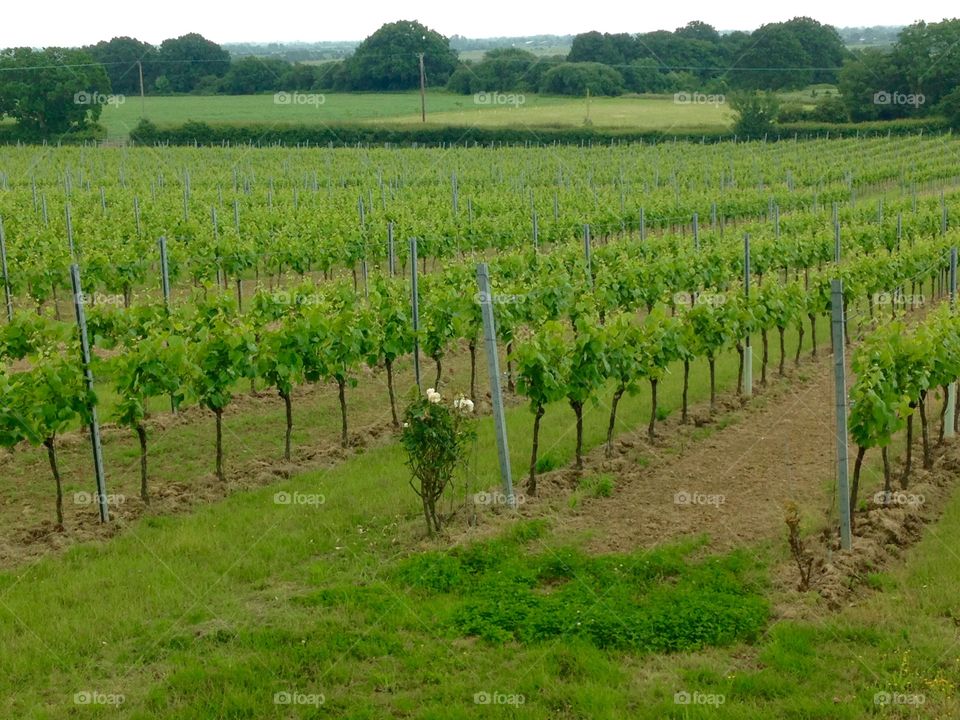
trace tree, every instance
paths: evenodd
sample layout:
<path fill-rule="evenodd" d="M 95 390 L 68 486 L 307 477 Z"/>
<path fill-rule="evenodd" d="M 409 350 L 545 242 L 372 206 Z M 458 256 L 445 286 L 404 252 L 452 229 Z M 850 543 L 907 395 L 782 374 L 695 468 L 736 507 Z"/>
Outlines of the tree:
<path fill-rule="evenodd" d="M 309 326 L 298 316 L 288 315 L 276 326 L 270 329 L 262 336 L 258 345 L 257 363 L 258 373 L 269 385 L 276 388 L 285 405 L 286 426 L 284 452 L 284 459 L 289 462 L 291 458 L 291 443 L 293 426 L 292 395 L 293 386 L 304 378 L 304 357 L 307 353 L 309 344 Z"/>
<path fill-rule="evenodd" d="M 548 321 L 527 341 L 520 344 L 513 355 L 517 370 L 517 390 L 529 399 L 534 418 L 531 459 L 526 489 L 530 495 L 536 495 L 536 471 L 539 443 L 540 424 L 548 404 L 564 397 L 570 362 L 562 325 L 557 321 Z"/>
<path fill-rule="evenodd" d="M 923 467 L 928 469 L 931 465 L 926 408 L 926 396 L 930 383 L 930 368 L 931 350 L 923 334 L 919 332 L 905 334 L 901 332 L 895 343 L 891 343 L 895 351 L 895 362 L 896 382 L 908 403 L 902 414 L 906 416 L 906 454 L 900 480 L 901 488 L 907 490 L 912 464 L 913 430 L 915 410 L 919 409 L 921 424 L 924 458 Z"/>
<path fill-rule="evenodd" d="M 161 77 L 165 78 L 171 92 L 186 93 L 195 90 L 204 77 L 223 77 L 230 69 L 230 54 L 217 44 L 196 33 L 190 33 L 177 38 L 164 40 L 159 49 L 158 58 L 162 72 Z"/>
<path fill-rule="evenodd" d="M 837 72 L 847 54 L 844 43 L 837 30 L 833 26 L 823 24 L 809 17 L 796 17 L 781 24 L 798 40 L 804 51 L 803 66 L 810 70 L 798 72 L 796 79 L 791 81 L 790 85 L 803 86 L 812 83 L 835 83 L 837 79 Z"/>
<path fill-rule="evenodd" d="M 662 312 L 656 312 L 647 316 L 640 329 L 637 347 L 639 376 L 647 379 L 651 387 L 651 412 L 648 427 L 648 438 L 654 440 L 656 422 L 658 413 L 658 385 L 666 373 L 670 363 L 677 359 L 681 354 L 678 321 Z"/>
<path fill-rule="evenodd" d="M 683 28 L 673 33 L 666 31 L 656 31 L 638 36 L 638 42 L 641 58 L 655 60 L 659 66 L 671 70 L 670 74 L 680 79 L 677 89 L 688 91 L 694 89 L 710 78 L 716 77 L 733 63 L 725 62 L 720 42 L 710 39 L 709 25 L 703 28 L 691 27 L 688 33 Z"/>
<path fill-rule="evenodd" d="M 74 359 L 51 353 L 43 353 L 35 358 L 30 369 L 10 376 L 0 376 L 0 408 L 3 412 L 0 422 L 0 443 L 10 448 L 24 440 L 35 446 L 45 446 L 56 487 L 56 516 L 58 529 L 63 529 L 63 493 L 56 448 L 57 436 L 78 420 L 85 422 L 89 420 L 91 408 L 97 399 L 87 388 L 81 364 Z"/>
<path fill-rule="evenodd" d="M 477 353 L 478 344 L 483 328 L 482 304 L 472 295 L 460 295 L 460 306 L 456 314 L 457 329 L 456 335 L 467 339 L 470 359 L 470 370 L 469 393 L 468 397 L 472 400 L 476 399 Z"/>
<path fill-rule="evenodd" d="M 720 39 L 720 34 L 713 26 L 701 21 L 692 21 L 687 23 L 684 27 L 676 29 L 674 34 L 679 37 L 714 43 L 718 43 Z"/>
<path fill-rule="evenodd" d="M 16 120 L 21 128 L 28 133 L 42 137 L 81 130 L 99 119 L 104 103 L 109 100 L 110 82 L 104 69 L 87 52 L 51 47 L 39 52 L 25 47 L 0 52 L 0 119 L 5 115 Z"/>
<path fill-rule="evenodd" d="M 375 281 L 371 299 L 380 327 L 377 337 L 378 343 L 377 353 L 386 370 L 392 420 L 395 427 L 400 427 L 396 409 L 393 369 L 397 359 L 411 353 L 413 345 L 413 331 L 405 282 L 379 277 Z"/>
<path fill-rule="evenodd" d="M 774 90 L 803 87 L 814 82 L 833 82 L 836 78 L 836 71 L 846 53 L 843 43 L 835 29 L 811 19 L 800 17 L 786 22 L 763 25 L 751 34 L 740 55 L 734 58 L 734 67 L 730 75 L 736 86 L 746 89 Z"/>
<path fill-rule="evenodd" d="M 816 104 L 812 112 L 813 119 L 820 122 L 831 123 L 844 123 L 850 120 L 848 108 L 840 96 L 832 96 Z"/>
<path fill-rule="evenodd" d="M 635 56 L 636 51 L 628 48 L 633 42 L 629 35 L 619 36 L 593 31 L 576 35 L 573 39 L 567 60 L 572 63 L 600 63 L 608 65 L 622 65 L 626 63 Z"/>
<path fill-rule="evenodd" d="M 902 86 L 903 82 L 894 63 L 894 55 L 879 48 L 866 48 L 845 61 L 839 73 L 838 81 L 841 98 L 845 105 L 852 120 L 861 121 L 892 118 L 903 114 L 906 108 L 902 105 L 882 104 L 875 101 L 878 93 L 890 92 Z"/>
<path fill-rule="evenodd" d="M 415 21 L 400 21 L 383 25 L 359 45 L 353 55 L 343 62 L 347 89 L 382 91 L 395 91 L 419 88 L 420 78 L 418 55 L 423 54 L 426 79 L 429 84 L 435 86 L 445 85 L 458 64 L 456 53 L 451 49 L 447 38 Z"/>
<path fill-rule="evenodd" d="M 667 77 L 660 69 L 659 62 L 652 58 L 642 58 L 635 61 L 621 70 L 626 88 L 631 91 L 641 93 L 655 93 L 667 91 L 669 85 Z"/>
<path fill-rule="evenodd" d="M 927 109 L 937 104 L 960 84 L 960 18 L 934 23 L 918 22 L 902 30 L 893 51 L 893 62 L 905 81 L 901 87 L 882 88 L 890 93 L 897 91 L 908 94 L 922 94 L 924 98 L 923 106 Z"/>
<path fill-rule="evenodd" d="M 376 363 L 379 343 L 376 337 L 379 329 L 371 311 L 359 303 L 349 291 L 340 293 L 333 303 L 316 306 L 308 316 L 313 336 L 320 341 L 314 345 L 315 353 L 313 359 L 307 362 L 307 379 L 312 381 L 321 378 L 337 383 L 341 414 L 341 446 L 345 448 L 349 445 L 347 415 L 346 386 L 356 386 L 355 371 L 364 360 L 371 365 Z"/>
<path fill-rule="evenodd" d="M 919 22 L 902 30 L 894 47 L 890 50 L 869 48 L 859 51 L 845 63 L 839 77 L 840 92 L 853 120 L 891 119 L 926 114 L 936 110 L 942 113 L 950 104 L 942 104 L 957 88 L 960 75 L 960 20 L 954 19 L 936 23 Z"/>
<path fill-rule="evenodd" d="M 563 63 L 552 68 L 545 73 L 541 82 L 540 91 L 549 94 L 583 96 L 589 93 L 595 95 L 616 96 L 622 94 L 624 87 L 624 81 L 622 75 L 612 67 L 598 63 L 585 62 L 583 63 Z"/>
<path fill-rule="evenodd" d="M 200 403 L 215 414 L 216 422 L 216 474 L 221 483 L 225 481 L 223 461 L 222 424 L 223 412 L 232 399 L 232 389 L 238 381 L 246 377 L 251 377 L 255 371 L 254 362 L 256 347 L 252 331 L 237 321 L 218 315 L 199 329 L 190 359 L 198 370 L 194 377 L 194 392 Z"/>
<path fill-rule="evenodd" d="M 459 324 L 458 315 L 460 297 L 457 290 L 441 283 L 430 287 L 429 292 L 425 294 L 427 298 L 421 331 L 422 335 L 423 351 L 435 361 L 436 369 L 435 388 L 439 389 L 442 371 L 442 361 L 451 342 L 456 338 Z"/>
<path fill-rule="evenodd" d="M 952 128 L 956 130 L 960 130 L 960 85 L 957 88 L 945 96 L 938 106 L 938 111 L 945 117 Z"/>
<path fill-rule="evenodd" d="M 772 131 L 779 109 L 779 101 L 773 93 L 736 93 L 731 98 L 730 103 L 737 115 L 733 130 L 739 135 L 746 138 L 759 139 Z"/>
<path fill-rule="evenodd" d="M 297 63 L 289 66 L 282 75 L 280 84 L 280 88 L 287 91 L 308 91 L 319 87 L 323 73 L 323 69 L 317 66 L 301 63 Z"/>
<path fill-rule="evenodd" d="M 138 437 L 140 448 L 141 482 L 141 499 L 149 504 L 147 461 L 147 434 L 145 422 L 148 416 L 147 403 L 150 398 L 170 396 L 174 410 L 182 404 L 190 378 L 186 341 L 178 335 L 152 334 L 130 343 L 123 353 L 117 356 L 113 364 L 115 388 L 118 396 L 116 416 L 120 424 L 133 430 Z"/>
<path fill-rule="evenodd" d="M 605 452 L 608 457 L 612 454 L 612 442 L 615 426 L 617 409 L 622 396 L 627 392 L 633 394 L 638 391 L 641 374 L 641 328 L 630 313 L 621 313 L 609 319 L 604 328 L 604 343 L 607 362 L 607 376 L 614 381 L 614 392 L 611 404 Z"/>
<path fill-rule="evenodd" d="M 732 340 L 736 338 L 735 328 L 732 328 L 735 308 L 729 307 L 726 302 L 698 302 L 686 312 L 684 319 L 689 326 L 696 354 L 707 357 L 710 377 L 710 409 L 712 413 L 715 408 L 715 363 L 717 354 Z"/>
<path fill-rule="evenodd" d="M 263 58 L 252 56 L 247 56 L 232 62 L 229 70 L 221 81 L 220 86 L 223 92 L 236 95 L 253 94 L 281 89 L 292 66 L 287 61 L 276 58 Z M 311 81 L 307 86 L 308 90 L 312 85 L 312 76 Z"/>
<path fill-rule="evenodd" d="M 896 369 L 896 349 L 904 329 L 900 323 L 892 323 L 873 334 L 854 354 L 851 361 L 851 367 L 857 379 L 850 391 L 850 408 L 849 427 L 851 435 L 858 446 L 851 488 L 851 510 L 856 507 L 862 463 L 867 450 L 872 447 L 881 446 L 884 474 L 884 490 L 887 494 L 893 489 L 888 454 L 888 447 L 894 434 L 904 427 L 909 409 L 909 401 L 898 381 Z"/>
<path fill-rule="evenodd" d="M 576 469 L 580 471 L 583 467 L 583 407 L 588 400 L 595 399 L 596 393 L 602 386 L 607 373 L 603 331 L 596 318 L 584 317 L 575 324 L 575 334 L 570 352 L 570 369 L 565 388 L 566 397 L 576 417 Z"/>
<path fill-rule="evenodd" d="M 519 91 L 536 90 L 536 84 L 530 70 L 538 63 L 538 57 L 528 51 L 512 48 L 497 48 L 487 52 L 479 63 L 462 64 L 451 76 L 446 89 L 465 94 L 486 91 Z"/>
<path fill-rule="evenodd" d="M 929 351 L 930 376 L 929 383 L 931 387 L 941 386 L 943 398 L 943 404 L 940 413 L 941 422 L 939 432 L 938 445 L 944 442 L 945 422 L 949 401 L 949 385 L 960 376 L 960 328 L 948 306 L 943 306 L 932 314 L 918 331 L 924 334 Z"/>
<path fill-rule="evenodd" d="M 788 320 L 787 315 L 786 297 L 782 286 L 776 283 L 767 283 L 766 285 L 762 285 L 754 297 L 753 309 L 756 328 L 760 330 L 762 346 L 761 375 L 760 384 L 767 386 L 767 371 L 770 355 L 769 350 L 768 331 L 775 327 L 782 328 Z M 783 366 L 783 359 L 781 354 L 781 374 Z"/>
<path fill-rule="evenodd" d="M 498 91 L 520 90 L 529 88 L 529 80 L 527 76 L 530 69 L 538 60 L 533 53 L 519 49 L 511 48 L 499 48 L 487 52 L 477 70 L 477 74 L 481 79 L 481 90 Z"/>
<path fill-rule="evenodd" d="M 450 76 L 445 89 L 450 92 L 465 95 L 473 94 L 480 91 L 480 80 L 475 71 L 476 64 L 469 62 L 465 62 L 460 64 Z"/>
<path fill-rule="evenodd" d="M 157 62 L 157 49 L 152 45 L 134 38 L 124 36 L 113 38 L 109 41 L 102 41 L 85 49 L 95 60 L 103 65 L 110 82 L 113 92 L 128 95 L 140 95 L 140 70 L 142 66 L 144 87 L 148 90 L 153 88 L 159 69 Z"/>

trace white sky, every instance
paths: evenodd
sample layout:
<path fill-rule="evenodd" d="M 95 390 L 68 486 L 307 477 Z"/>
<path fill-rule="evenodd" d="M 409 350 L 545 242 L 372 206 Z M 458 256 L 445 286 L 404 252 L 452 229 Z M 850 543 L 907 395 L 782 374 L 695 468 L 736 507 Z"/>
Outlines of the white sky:
<path fill-rule="evenodd" d="M 628 0 L 593 0 L 587 3 L 561 0 L 537 4 L 513 0 L 488 0 L 482 3 L 458 3 L 447 0 L 362 0 L 355 5 L 301 0 L 276 0 L 266 3 L 232 4 L 189 0 L 167 0 L 159 4 L 140 4 L 122 0 L 102 0 L 93 3 L 74 0 L 53 0 L 49 2 L 5 2 L 0 12 L 0 47 L 23 46 L 78 46 L 125 34 L 151 43 L 197 31 L 215 42 L 361 40 L 386 22 L 415 19 L 446 35 L 460 34 L 471 38 L 541 34 L 574 34 L 591 30 L 634 33 L 660 29 L 672 30 L 692 20 L 703 20 L 722 30 L 749 29 L 802 14 L 836 26 L 906 25 L 918 20 L 935 21 L 960 15 L 955 0 L 919 0 L 915 2 L 865 2 L 861 0 L 811 0 L 732 5 L 714 0 L 690 0 L 684 3 L 632 2 Z"/>

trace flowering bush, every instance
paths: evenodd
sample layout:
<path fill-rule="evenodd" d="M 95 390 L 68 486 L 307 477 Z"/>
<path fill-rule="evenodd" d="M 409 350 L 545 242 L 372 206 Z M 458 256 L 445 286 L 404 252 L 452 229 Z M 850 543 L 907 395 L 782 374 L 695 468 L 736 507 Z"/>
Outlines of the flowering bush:
<path fill-rule="evenodd" d="M 459 396 L 451 407 L 444 404 L 442 397 L 434 388 L 429 388 L 424 396 L 417 394 L 406 409 L 401 437 L 401 443 L 407 455 L 407 461 L 412 473 L 410 484 L 413 490 L 421 499 L 428 532 L 432 534 L 441 530 L 444 518 L 437 512 L 437 504 L 447 487 L 452 481 L 457 468 L 463 461 L 466 445 L 475 435 L 474 430 L 464 421 L 474 410 L 473 401 Z"/>

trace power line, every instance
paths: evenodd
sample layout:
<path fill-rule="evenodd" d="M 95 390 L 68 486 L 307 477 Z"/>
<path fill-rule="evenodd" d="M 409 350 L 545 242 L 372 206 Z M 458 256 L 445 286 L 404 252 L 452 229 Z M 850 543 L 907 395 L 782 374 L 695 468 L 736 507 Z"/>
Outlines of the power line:
<path fill-rule="evenodd" d="M 232 60 L 159 60 L 150 59 L 145 61 L 140 60 L 130 61 L 104 62 L 82 63 L 65 63 L 22 67 L 18 66 L 6 67 L 0 65 L 0 72 L 12 72 L 26 70 L 38 70 L 62 68 L 77 68 L 103 66 L 127 66 L 132 68 L 140 62 L 144 62 L 148 66 L 152 64 L 204 64 L 206 63 L 229 64 Z"/>
<path fill-rule="evenodd" d="M 686 70 L 699 71 L 729 71 L 733 70 L 752 71 L 839 71 L 843 66 L 769 66 L 675 65 L 663 63 L 649 64 L 639 64 L 635 63 L 600 63 L 608 67 L 626 69 Z M 103 66 L 125 66 L 132 67 L 142 61 L 145 65 L 196 64 L 220 64 L 233 62 L 229 60 L 176 60 L 148 59 L 128 61 L 41 65 L 22 67 L 0 67 L 0 73 L 21 70 L 38 70 L 56 68 L 73 68 Z M 530 60 L 531 65 L 547 63 L 555 56 L 542 56 Z M 298 62 L 281 60 L 292 65 L 300 64 L 319 68 L 310 61 Z M 388 59 L 405 59 L 406 55 L 384 55 Z M 334 59 L 322 62 L 332 64 L 343 61 Z M 269 60 L 274 58 L 262 58 L 252 56 L 245 56 Z M 507 62 L 520 63 L 519 59 Z M 472 65 L 479 64 L 482 60 Z"/>

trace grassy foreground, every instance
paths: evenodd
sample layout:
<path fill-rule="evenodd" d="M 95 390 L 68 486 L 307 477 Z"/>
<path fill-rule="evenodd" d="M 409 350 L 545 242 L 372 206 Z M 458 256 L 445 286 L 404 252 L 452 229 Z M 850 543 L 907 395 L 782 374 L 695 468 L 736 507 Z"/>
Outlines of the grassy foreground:
<path fill-rule="evenodd" d="M 474 718 L 764 718 L 955 717 L 960 669 L 954 622 L 960 555 L 950 550 L 960 542 L 960 497 L 899 568 L 871 580 L 886 591 L 853 608 L 820 621 L 773 620 L 766 624 L 765 575 L 777 552 L 693 559 L 690 544 L 622 557 L 588 558 L 555 542 L 549 526 L 519 522 L 503 537 L 448 553 L 440 542 L 432 553 L 418 555 L 420 521 L 398 447 L 379 447 L 329 470 L 309 473 L 276 486 L 239 494 L 181 517 L 147 517 L 107 543 L 83 546 L 0 575 L 1 716 L 23 718 Z M 552 407 L 544 425 L 544 449 L 560 463 L 572 458 L 572 413 L 562 405 Z M 481 422 L 476 456 L 477 488 L 496 484 L 490 421 Z M 522 474 L 530 414 L 520 407 L 509 412 L 515 472 Z M 644 394 L 625 402 L 620 418 L 625 428 L 643 423 L 648 407 Z M 588 415 L 587 442 L 596 446 L 605 432 L 603 404 Z M 726 355 L 717 376 L 726 389 L 735 381 L 735 355 Z M 695 367 L 690 395 L 701 401 L 707 394 L 705 368 Z M 678 377 L 672 373 L 662 395 L 669 411 L 676 408 Z M 284 505 L 274 501 L 278 491 L 300 499 Z"/>

